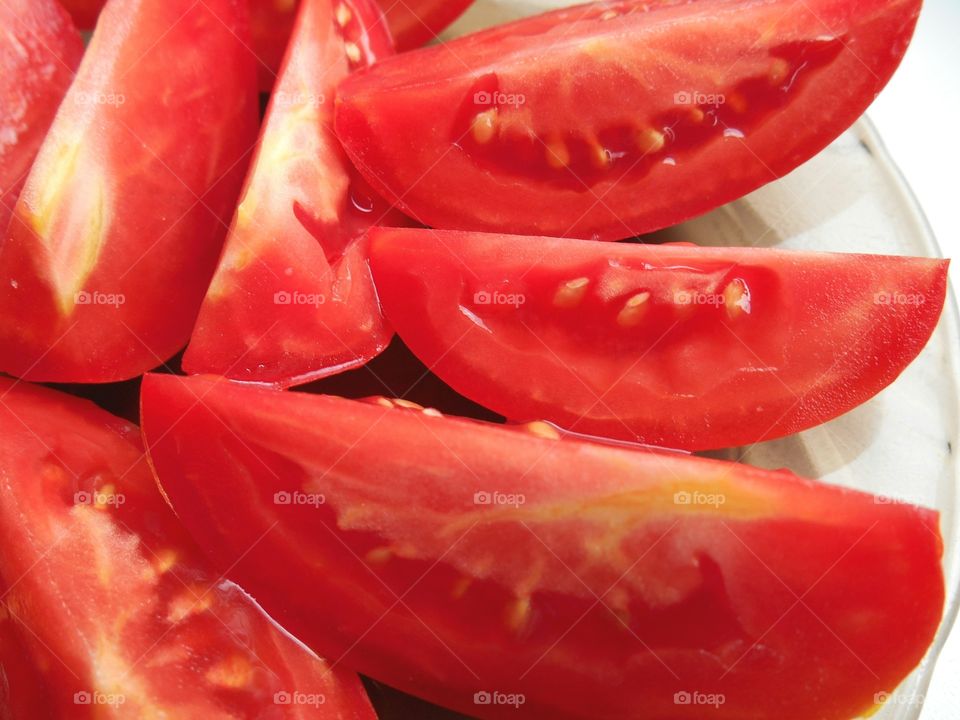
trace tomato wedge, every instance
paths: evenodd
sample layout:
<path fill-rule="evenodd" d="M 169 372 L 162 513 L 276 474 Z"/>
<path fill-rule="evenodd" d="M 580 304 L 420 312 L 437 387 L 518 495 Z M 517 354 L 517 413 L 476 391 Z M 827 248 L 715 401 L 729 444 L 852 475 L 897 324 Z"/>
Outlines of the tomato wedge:
<path fill-rule="evenodd" d="M 0 36 L 0 246 L 22 183 L 73 77 L 83 52 L 81 38 L 63 8 L 54 0 L 6 0 L 0 4 L 0 26 L 5 30 Z"/>
<path fill-rule="evenodd" d="M 946 296 L 948 260 L 742 248 L 625 244 L 431 230 L 382 230 L 372 234 L 371 261 L 383 310 L 404 341 L 428 368 L 461 394 L 515 421 L 545 419 L 579 432 L 677 448 L 700 450 L 749 444 L 786 435 L 820 424 L 858 406 L 891 383 L 925 346 L 940 316 Z"/>
<path fill-rule="evenodd" d="M 426 225 L 446 228 L 608 239 L 624 238 L 668 226 L 715 208 L 783 175 L 824 148 L 864 111 L 895 70 L 908 44 L 920 7 L 920 0 L 702 0 L 695 2 L 624 0 L 563 9 L 454 40 L 444 45 L 398 56 L 347 79 L 338 92 L 337 130 L 348 152 L 376 190 Z"/>
<path fill-rule="evenodd" d="M 156 476 L 182 521 L 204 548 L 292 632 L 320 652 L 387 684 L 479 718 L 507 718 L 522 704 L 523 717 L 668 720 L 706 717 L 699 698 L 712 698 L 709 717 L 845 720 L 873 707 L 876 693 L 892 688 L 920 661 L 940 622 L 944 595 L 937 513 L 903 504 L 879 504 L 868 495 L 733 463 L 556 438 L 543 423 L 520 429 L 448 418 L 381 399 L 376 403 L 276 391 L 219 379 L 148 374 L 142 388 L 142 427 Z"/>
<path fill-rule="evenodd" d="M 255 141 L 257 118 L 253 57 L 245 47 L 246 17 L 236 0 L 149 0 L 133 3 L 116 0 L 105 7 L 77 77 L 64 100 L 22 192 L 0 258 L 0 370 L 28 379 L 67 382 L 107 382 L 133 377 L 165 361 L 185 345 L 215 265 L 242 180 L 245 157 Z"/>
<path fill-rule="evenodd" d="M 393 51 L 385 31 L 370 31 L 368 21 L 380 13 L 368 0 L 341 0 L 335 4 L 329 0 L 304 1 L 287 62 L 279 78 L 253 165 L 214 280 L 209 289 L 183 363 L 188 372 L 210 372 L 245 380 L 289 385 L 362 364 L 386 348 L 392 334 L 382 319 L 367 260 L 364 232 L 374 223 L 406 222 L 404 218 L 373 194 L 351 166 L 332 131 L 334 86 L 356 65 L 371 63 L 379 56 Z"/>
<path fill-rule="evenodd" d="M 106 3 L 106 0 L 61 0 L 62 4 L 69 12 L 77 26 L 83 30 L 89 30 L 93 28 L 102 9 Z"/>
<path fill-rule="evenodd" d="M 212 572 L 157 490 L 136 427 L 72 396 L 0 378 L 0 497 L 0 573 L 3 607 L 0 618 L 12 619 L 27 652 L 18 662 L 39 669 L 54 717 L 73 718 L 116 716 L 151 718 L 315 718 L 321 703 L 332 717 L 373 720 L 375 716 L 357 675 L 323 662 L 279 629 L 242 590 Z M 20 697 L 31 689 L 16 687 Z"/>

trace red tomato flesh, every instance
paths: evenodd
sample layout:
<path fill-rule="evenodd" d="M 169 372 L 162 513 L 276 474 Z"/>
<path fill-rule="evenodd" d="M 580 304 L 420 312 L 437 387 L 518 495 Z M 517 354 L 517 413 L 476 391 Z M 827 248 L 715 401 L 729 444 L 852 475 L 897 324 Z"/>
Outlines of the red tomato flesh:
<path fill-rule="evenodd" d="M 0 5 L 0 59 L 0 247 L 21 186 L 84 53 L 81 38 L 63 8 L 54 0 L 4 0 Z"/>
<path fill-rule="evenodd" d="M 244 40 L 247 30 L 245 12 L 237 0 L 169 0 L 132 3 L 116 0 L 106 6 L 76 78 L 58 112 L 22 192 L 0 255 L 0 370 L 27 379 L 64 382 L 107 382 L 133 377 L 165 361 L 185 345 L 215 266 L 242 179 L 245 157 L 256 140 L 257 115 L 253 60 Z"/>
<path fill-rule="evenodd" d="M 473 0 L 407 0 L 400 2 L 393 0 L 377 0 L 382 8 L 398 50 L 403 51 L 415 48 L 437 39 L 440 32 L 451 24 L 473 4 Z"/>
<path fill-rule="evenodd" d="M 107 716 L 149 718 L 312 718 L 321 704 L 328 716 L 354 720 L 374 720 L 375 716 L 357 675 L 328 665 L 280 630 L 244 592 L 212 571 L 158 492 L 144 453 L 138 428 L 90 404 L 65 394 L 0 378 L 0 557 L 0 628 L 13 631 L 26 650 L 15 662 L 38 672 L 50 711 L 40 715 L 13 715 L 18 718 L 91 718 Z M 13 698 L 23 698 L 31 687 L 13 687 Z M 4 662 L 3 672 L 25 672 Z"/>
<path fill-rule="evenodd" d="M 894 72 L 909 42 L 920 6 L 920 0 L 702 0 L 695 2 L 623 0 L 562 9 L 393 58 L 344 82 L 338 93 L 337 130 L 348 152 L 376 189 L 423 223 L 437 227 L 607 239 L 624 238 L 671 225 L 721 205 L 783 175 L 818 152 L 858 118 Z"/>
<path fill-rule="evenodd" d="M 574 431 L 670 447 L 697 450 L 749 444 L 786 435 L 817 425 L 856 407 L 890 384 L 925 346 L 940 317 L 946 294 L 948 260 L 742 248 L 625 244 L 431 230 L 381 229 L 372 234 L 371 261 L 383 311 L 407 345 L 427 367 L 459 393 L 517 422 L 544 418 Z"/>
<path fill-rule="evenodd" d="M 383 321 L 371 277 L 363 234 L 373 223 L 409 222 L 372 193 L 347 160 L 332 129 L 334 87 L 354 67 L 374 62 L 378 56 L 392 52 L 389 36 L 367 23 L 380 12 L 367 0 L 346 1 L 308 0 L 302 4 L 299 23 L 269 109 L 259 147 L 215 277 L 209 289 L 183 363 L 188 373 L 217 373 L 241 380 L 290 385 L 360 365 L 386 348 L 392 334 Z"/>
<path fill-rule="evenodd" d="M 937 513 L 903 504 L 879 504 L 869 495 L 737 464 L 551 437 L 543 424 L 519 429 L 443 417 L 382 399 L 377 403 L 275 391 L 218 379 L 147 375 L 142 388 L 143 431 L 156 476 L 180 518 L 202 546 L 292 632 L 321 653 L 395 687 L 480 718 L 516 717 L 515 705 L 484 704 L 485 692 L 522 703 L 523 718 L 703 719 L 704 707 L 676 702 L 678 692 L 722 697 L 710 717 L 846 720 L 873 707 L 876 693 L 896 686 L 923 656 L 940 621 L 944 597 Z"/>

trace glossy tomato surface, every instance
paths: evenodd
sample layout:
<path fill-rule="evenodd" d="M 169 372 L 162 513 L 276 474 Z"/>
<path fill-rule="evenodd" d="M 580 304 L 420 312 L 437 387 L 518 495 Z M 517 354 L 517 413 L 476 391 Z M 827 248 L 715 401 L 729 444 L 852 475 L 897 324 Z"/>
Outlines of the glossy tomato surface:
<path fill-rule="evenodd" d="M 208 291 L 183 364 L 188 372 L 210 372 L 244 380 L 286 385 L 360 365 L 385 348 L 392 334 L 383 321 L 368 265 L 364 232 L 374 223 L 388 224 L 407 221 L 368 189 L 345 156 L 333 131 L 333 94 L 337 83 L 354 67 L 368 64 L 393 50 L 387 33 L 367 23 L 380 14 L 368 0 L 306 0 L 301 6 L 299 22 L 273 96 L 258 150 L 216 274 Z M 346 12 L 336 12 L 334 7 L 349 8 Z"/>
<path fill-rule="evenodd" d="M 142 392 L 143 430 L 153 466 L 178 515 L 204 548 L 290 630 L 321 653 L 393 686 L 480 718 L 703 718 L 708 700 L 710 718 L 846 719 L 873 708 L 876 693 L 896 686 L 922 657 L 941 618 L 944 592 L 937 513 L 774 472 L 674 453 L 650 452 L 560 438 L 543 423 L 518 429 L 444 417 L 392 401 L 365 402 L 273 391 L 218 379 L 147 375 Z"/>
<path fill-rule="evenodd" d="M 65 382 L 106 382 L 133 377 L 167 360 L 186 343 L 217 260 L 242 179 L 246 155 L 255 143 L 257 116 L 253 58 L 245 46 L 247 27 L 245 5 L 238 0 L 145 0 L 133 3 L 116 0 L 105 7 L 76 79 L 63 102 L 21 194 L 0 257 L 0 370 L 23 378 Z"/>
<path fill-rule="evenodd" d="M 917 258 L 736 248 L 628 244 L 427 230 L 374 230 L 371 259 L 379 295 L 388 319 L 425 365 L 460 393 L 515 421 L 546 419 L 578 432 L 698 451 L 754 443 L 810 428 L 858 406 L 892 382 L 923 348 L 937 324 L 945 300 L 948 261 Z"/>
<path fill-rule="evenodd" d="M 382 8 L 398 50 L 405 51 L 421 46 L 437 39 L 440 32 L 457 19 L 472 4 L 474 0 L 406 0 L 402 2 L 391 0 L 377 0 Z"/>
<path fill-rule="evenodd" d="M 864 111 L 894 71 L 907 47 L 920 6 L 920 0 L 703 0 L 696 2 L 621 0 L 563 9 L 457 39 L 443 45 L 400 55 L 348 79 L 338 91 L 337 129 L 345 148 L 376 189 L 418 220 L 435 227 L 605 239 L 625 238 L 671 225 L 719 206 L 787 173 L 825 147 Z"/>
<path fill-rule="evenodd" d="M 212 570 L 160 495 L 144 455 L 138 428 L 72 396 L 0 377 L 0 558 L 2 673 L 18 681 L 9 688 L 13 718 L 311 718 L 322 712 L 344 720 L 374 720 L 375 716 L 357 676 L 342 668 L 332 668 L 280 630 L 244 592 Z M 35 714 L 16 714 L 38 690 L 48 709 Z M 7 637 L 21 643 L 18 657 L 8 655 Z"/>
<path fill-rule="evenodd" d="M 95 26 L 98 17 L 107 0 L 61 0 L 62 5 L 68 10 L 77 26 L 83 30 L 90 30 Z"/>
<path fill-rule="evenodd" d="M 0 247 L 21 186 L 79 63 L 83 52 L 81 38 L 66 12 L 55 0 L 5 0 L 0 6 L 0 76 Z"/>

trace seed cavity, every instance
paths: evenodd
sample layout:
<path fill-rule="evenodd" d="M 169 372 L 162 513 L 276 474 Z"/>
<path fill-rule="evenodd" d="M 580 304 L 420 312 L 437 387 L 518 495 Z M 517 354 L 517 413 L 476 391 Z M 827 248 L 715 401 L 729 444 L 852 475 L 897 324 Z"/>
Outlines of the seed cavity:
<path fill-rule="evenodd" d="M 567 281 L 560 285 L 554 296 L 553 304 L 557 307 L 564 308 L 572 308 L 579 305 L 586 293 L 589 283 L 589 279 L 585 277 L 581 277 Z"/>

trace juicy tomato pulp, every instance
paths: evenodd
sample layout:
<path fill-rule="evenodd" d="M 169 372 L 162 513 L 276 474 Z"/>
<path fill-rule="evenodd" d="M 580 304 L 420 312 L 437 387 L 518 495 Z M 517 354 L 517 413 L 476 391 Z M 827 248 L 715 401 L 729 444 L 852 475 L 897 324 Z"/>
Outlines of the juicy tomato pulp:
<path fill-rule="evenodd" d="M 906 49 L 920 6 L 919 0 L 815 0 L 811 2 L 734 0 L 689 2 L 623 0 L 559 10 L 394 58 L 347 80 L 338 91 L 337 130 L 347 150 L 376 189 L 425 224 L 437 227 L 607 239 L 623 238 L 671 225 L 734 199 L 786 173 L 821 150 L 859 116 L 888 80 Z"/>
<path fill-rule="evenodd" d="M 12 211 L 22 184 L 80 61 L 83 51 L 82 41 L 68 16 L 55 0 L 6 0 L 0 4 L 0 57 L 0 248 L 2 246 Z"/>
<path fill-rule="evenodd" d="M 384 349 L 393 333 L 383 323 L 368 264 L 364 233 L 373 223 L 390 224 L 409 222 L 372 192 L 346 158 L 333 132 L 333 96 L 336 85 L 355 66 L 368 64 L 393 51 L 387 34 L 369 23 L 380 14 L 368 0 L 304 0 L 286 63 L 274 92 L 257 153 L 216 274 L 206 296 L 183 365 L 190 372 L 211 372 L 244 380 L 288 385 L 362 364 Z"/>
<path fill-rule="evenodd" d="M 421 361 L 458 392 L 515 421 L 546 419 L 580 432 L 697 451 L 753 443 L 804 430 L 854 408 L 890 384 L 924 347 L 937 323 L 945 300 L 948 261 L 912 258 L 734 248 L 624 244 L 426 230 L 381 230 L 372 234 L 371 263 L 386 317 Z"/>
<path fill-rule="evenodd" d="M 222 380 L 147 375 L 142 390 L 143 431 L 156 475 L 181 520 L 218 562 L 288 628 L 315 649 L 385 683 L 484 719 L 510 717 L 521 700 L 525 717 L 702 719 L 705 708 L 676 702 L 684 693 L 724 698 L 708 712 L 719 720 L 753 718 L 846 720 L 872 708 L 876 693 L 895 687 L 923 656 L 940 620 L 944 596 L 937 514 L 904 504 L 879 504 L 868 495 L 737 464 L 556 438 L 544 423 L 518 429 L 441 417 L 433 410 L 404 409 L 388 399 L 373 403 L 263 389 Z"/>
<path fill-rule="evenodd" d="M 253 58 L 245 46 L 246 18 L 237 0 L 167 0 L 163 2 L 111 3 L 104 10 L 75 80 L 59 110 L 21 194 L 0 257 L 0 370 L 25 378 L 66 382 L 106 382 L 133 377 L 165 361 L 185 345 L 217 260 L 242 179 L 245 157 L 256 139 L 257 113 Z"/>
<path fill-rule="evenodd" d="M 2 677 L 13 678 L 7 710 L 38 706 L 29 697 L 34 688 L 42 688 L 46 711 L 11 715 L 16 718 L 120 716 L 150 718 L 312 718 L 319 703 L 333 716 L 354 720 L 373 720 L 375 716 L 356 674 L 330 667 L 279 629 L 242 590 L 212 572 L 159 493 L 144 455 L 138 429 L 85 401 L 47 389 L 0 380 L 0 556 L 0 616 Z M 18 642 L 23 654 L 10 658 L 7 640 Z M 39 678 L 26 678 L 32 669 Z"/>

